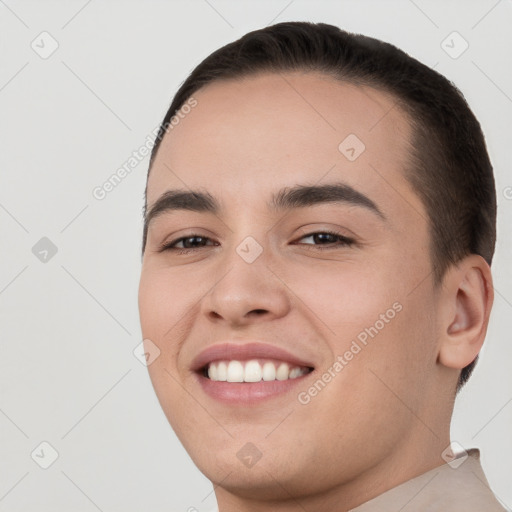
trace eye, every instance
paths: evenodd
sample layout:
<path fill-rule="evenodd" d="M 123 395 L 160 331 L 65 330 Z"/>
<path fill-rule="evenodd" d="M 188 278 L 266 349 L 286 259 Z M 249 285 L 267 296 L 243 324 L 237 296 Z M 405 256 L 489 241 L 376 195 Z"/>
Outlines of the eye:
<path fill-rule="evenodd" d="M 320 249 L 333 249 L 342 246 L 349 246 L 354 245 L 355 241 L 339 233 L 332 231 L 327 230 L 325 231 L 320 231 L 311 233 L 303 236 L 298 240 L 311 239 L 314 243 L 303 243 L 299 245 L 318 245 Z"/>
<path fill-rule="evenodd" d="M 316 246 L 319 250 L 332 249 L 343 247 L 348 247 L 354 244 L 354 240 L 333 231 L 326 230 L 311 233 L 303 236 L 298 240 L 311 239 L 313 243 L 300 243 L 297 245 L 311 245 Z M 161 245 L 158 252 L 171 251 L 180 254 L 186 254 L 207 246 L 218 246 L 218 243 L 207 237 L 197 234 L 193 234 L 188 236 L 179 238 L 167 243 Z"/>
<path fill-rule="evenodd" d="M 188 236 L 179 238 L 170 242 L 164 244 L 159 248 L 159 252 L 167 251 L 171 251 L 175 252 L 179 254 L 184 254 L 195 250 L 196 249 L 210 245 L 218 245 L 218 243 L 212 243 L 208 244 L 208 242 L 212 242 L 211 238 L 195 234 L 193 234 Z"/>

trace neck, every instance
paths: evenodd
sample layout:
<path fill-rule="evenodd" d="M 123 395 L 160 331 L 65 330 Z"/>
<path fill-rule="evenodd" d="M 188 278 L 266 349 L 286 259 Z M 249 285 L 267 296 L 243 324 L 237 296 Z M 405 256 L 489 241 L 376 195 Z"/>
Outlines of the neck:
<path fill-rule="evenodd" d="M 341 482 L 328 490 L 305 496 L 291 493 L 286 490 L 287 484 L 269 475 L 269 487 L 275 487 L 279 498 L 265 499 L 244 496 L 219 484 L 216 490 L 216 496 L 220 512 L 261 512 L 271 510 L 275 512 L 302 512 L 306 510 L 317 510 L 346 512 L 411 479 L 444 464 L 441 454 L 450 445 L 449 422 L 441 431 L 438 427 L 434 433 L 418 419 L 419 427 L 398 446 L 393 447 L 389 455 L 350 480 Z M 229 475 L 224 483 L 228 486 Z"/>

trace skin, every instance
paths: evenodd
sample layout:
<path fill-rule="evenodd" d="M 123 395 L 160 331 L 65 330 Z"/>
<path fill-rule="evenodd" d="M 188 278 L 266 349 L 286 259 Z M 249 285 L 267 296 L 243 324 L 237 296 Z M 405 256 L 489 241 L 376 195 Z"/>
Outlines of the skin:
<path fill-rule="evenodd" d="M 316 73 L 261 74 L 244 80 L 215 82 L 194 93 L 198 105 L 165 136 L 150 173 L 147 191 L 148 210 L 166 189 L 205 189 L 223 205 L 218 215 L 180 210 L 162 214 L 150 222 L 140 281 L 139 306 L 143 336 L 159 347 L 161 354 L 148 368 L 154 389 L 170 424 L 199 469 L 213 482 L 220 512 L 245 511 L 348 510 L 407 480 L 446 462 L 440 456 L 450 443 L 449 428 L 459 371 L 476 357 L 483 343 L 493 297 L 490 269 L 481 257 L 471 254 L 448 271 L 441 286 L 433 287 L 428 218 L 421 201 L 404 177 L 412 131 L 408 121 L 390 96 L 371 88 L 356 87 Z M 206 396 L 190 368 L 191 360 L 206 347 L 227 340 L 263 340 L 314 362 L 315 370 L 296 391 L 305 391 L 348 349 L 361 331 L 371 326 L 397 301 L 403 308 L 307 405 L 300 404 L 295 391 L 252 407 L 232 407 Z M 386 218 L 358 205 L 331 203 L 278 212 L 266 208 L 271 195 L 283 187 L 301 184 L 324 184 L 343 181 L 370 198 Z M 160 244 L 196 234 L 218 245 L 199 245 L 187 254 L 157 251 Z M 351 163 L 337 147 L 351 132 L 364 142 L 366 150 Z M 250 265 L 235 250 L 246 236 L 252 236 L 264 250 Z M 351 246 L 321 242 L 305 235 L 334 230 L 357 241 Z M 251 469 L 240 462 L 236 453 L 249 441 L 263 454 Z"/>

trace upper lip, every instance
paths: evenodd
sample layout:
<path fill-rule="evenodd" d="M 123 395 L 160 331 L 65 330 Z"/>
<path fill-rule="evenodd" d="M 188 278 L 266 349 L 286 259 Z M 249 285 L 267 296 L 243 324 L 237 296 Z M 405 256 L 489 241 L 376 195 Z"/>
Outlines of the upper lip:
<path fill-rule="evenodd" d="M 192 371 L 200 371 L 209 363 L 216 360 L 233 360 L 264 359 L 274 359 L 281 360 L 294 366 L 307 367 L 314 368 L 312 363 L 285 350 L 276 346 L 260 342 L 253 342 L 241 344 L 238 342 L 226 342 L 211 346 L 204 350 L 194 358 L 191 365 Z"/>

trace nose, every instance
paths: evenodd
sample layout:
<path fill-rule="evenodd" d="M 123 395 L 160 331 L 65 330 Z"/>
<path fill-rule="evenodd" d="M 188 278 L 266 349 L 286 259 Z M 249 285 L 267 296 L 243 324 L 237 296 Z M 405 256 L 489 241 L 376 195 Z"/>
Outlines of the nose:
<path fill-rule="evenodd" d="M 210 322 L 219 323 L 223 322 L 235 326 L 240 326 L 262 321 L 267 321 L 283 317 L 290 311 L 290 299 L 287 287 L 283 281 L 268 265 L 263 253 L 255 262 L 248 263 L 234 251 L 232 255 L 225 260 L 220 271 L 220 277 L 211 290 L 202 300 L 202 311 L 207 317 Z"/>

